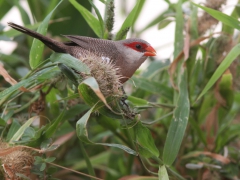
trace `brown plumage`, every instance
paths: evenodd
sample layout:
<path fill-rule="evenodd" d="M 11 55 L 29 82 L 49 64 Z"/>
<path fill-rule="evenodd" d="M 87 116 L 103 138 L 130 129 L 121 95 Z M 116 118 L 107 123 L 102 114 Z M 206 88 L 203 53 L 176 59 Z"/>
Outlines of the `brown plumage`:
<path fill-rule="evenodd" d="M 69 54 L 79 59 L 87 53 L 92 53 L 95 55 L 102 57 L 103 60 L 109 61 L 113 64 L 120 69 L 118 73 L 122 76 L 121 83 L 123 83 L 128 80 L 145 60 L 149 56 L 155 56 L 156 52 L 149 43 L 143 40 L 135 38 L 117 41 L 106 40 L 81 36 L 69 35 L 63 36 L 67 38 L 71 41 L 69 42 L 59 42 L 51 38 L 49 38 L 29 29 L 13 23 L 9 22 L 8 25 L 13 28 L 21 32 L 29 35 L 43 42 L 47 46 L 51 49 L 56 52 Z"/>

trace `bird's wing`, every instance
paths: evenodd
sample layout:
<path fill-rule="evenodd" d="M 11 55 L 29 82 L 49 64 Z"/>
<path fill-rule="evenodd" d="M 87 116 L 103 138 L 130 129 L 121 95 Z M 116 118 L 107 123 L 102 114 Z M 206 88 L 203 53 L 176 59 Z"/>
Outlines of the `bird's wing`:
<path fill-rule="evenodd" d="M 73 42 L 74 43 L 69 42 L 64 44 L 69 45 L 70 45 L 70 46 L 75 44 L 75 45 L 79 46 L 84 49 L 87 50 L 92 51 L 96 50 L 97 46 L 101 44 L 100 40 L 101 41 L 105 41 L 103 40 L 102 40 L 94 38 L 87 37 L 81 36 L 67 35 L 63 35 L 67 38 Z"/>

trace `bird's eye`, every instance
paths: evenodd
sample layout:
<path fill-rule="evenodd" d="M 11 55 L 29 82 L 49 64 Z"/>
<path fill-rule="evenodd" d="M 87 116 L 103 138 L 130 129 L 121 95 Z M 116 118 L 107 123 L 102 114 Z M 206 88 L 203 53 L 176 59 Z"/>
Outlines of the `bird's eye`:
<path fill-rule="evenodd" d="M 139 44 L 138 43 L 135 47 L 138 49 L 141 49 L 141 45 Z"/>

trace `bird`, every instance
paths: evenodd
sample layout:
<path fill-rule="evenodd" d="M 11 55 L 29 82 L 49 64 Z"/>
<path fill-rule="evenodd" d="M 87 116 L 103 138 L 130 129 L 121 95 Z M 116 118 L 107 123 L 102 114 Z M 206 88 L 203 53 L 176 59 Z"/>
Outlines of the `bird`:
<path fill-rule="evenodd" d="M 118 74 L 122 77 L 119 83 L 125 83 L 135 72 L 146 59 L 150 56 L 156 56 L 156 51 L 147 41 L 137 38 L 130 38 L 128 39 L 115 41 L 111 40 L 102 39 L 83 36 L 71 35 L 62 35 L 70 41 L 66 42 L 60 42 L 29 29 L 11 22 L 7 22 L 9 26 L 16 30 L 31 36 L 41 41 L 48 47 L 54 51 L 58 53 L 64 53 L 69 54 L 74 57 L 78 59 L 82 57 L 87 53 L 92 53 L 97 56 L 100 56 L 103 61 L 110 61 L 118 70 Z"/>

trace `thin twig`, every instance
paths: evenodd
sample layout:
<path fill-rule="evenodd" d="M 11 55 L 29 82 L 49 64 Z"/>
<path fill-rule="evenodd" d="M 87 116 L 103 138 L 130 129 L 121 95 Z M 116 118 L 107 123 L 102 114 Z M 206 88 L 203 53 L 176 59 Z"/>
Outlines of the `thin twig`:
<path fill-rule="evenodd" d="M 63 166 L 58 165 L 54 163 L 47 162 L 47 163 L 60 168 L 73 172 L 77 174 L 79 174 L 93 179 L 100 180 L 104 180 L 99 178 L 83 173 L 72 169 L 67 168 Z"/>

